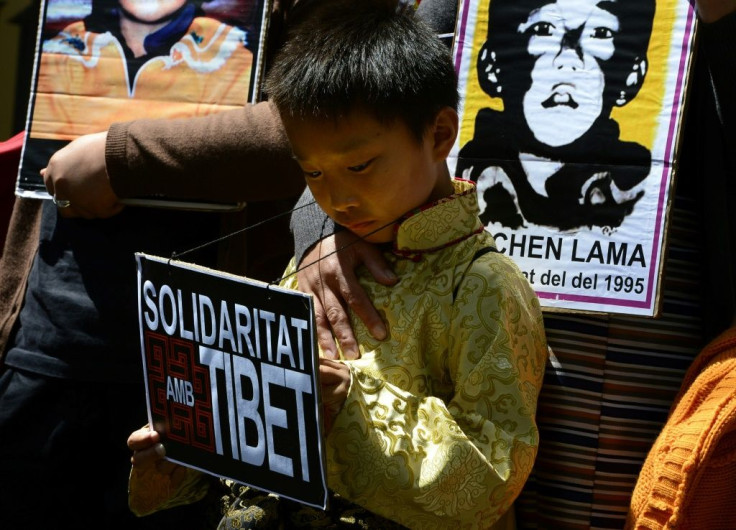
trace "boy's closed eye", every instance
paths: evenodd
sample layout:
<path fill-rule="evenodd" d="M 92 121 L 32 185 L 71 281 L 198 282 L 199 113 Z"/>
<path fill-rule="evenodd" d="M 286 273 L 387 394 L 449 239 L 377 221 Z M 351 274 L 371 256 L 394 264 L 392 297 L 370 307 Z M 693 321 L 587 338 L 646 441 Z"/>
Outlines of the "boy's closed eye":
<path fill-rule="evenodd" d="M 353 166 L 348 167 L 347 169 L 352 172 L 358 173 L 364 171 L 374 162 L 375 158 L 367 161 L 363 163 Z"/>
<path fill-rule="evenodd" d="M 347 170 L 354 173 L 360 173 L 368 169 L 375 160 L 375 158 L 359 164 L 347 167 Z M 310 170 L 302 169 L 304 175 L 308 178 L 312 178 L 312 179 L 320 177 L 322 174 L 322 172 L 318 170 Z"/>

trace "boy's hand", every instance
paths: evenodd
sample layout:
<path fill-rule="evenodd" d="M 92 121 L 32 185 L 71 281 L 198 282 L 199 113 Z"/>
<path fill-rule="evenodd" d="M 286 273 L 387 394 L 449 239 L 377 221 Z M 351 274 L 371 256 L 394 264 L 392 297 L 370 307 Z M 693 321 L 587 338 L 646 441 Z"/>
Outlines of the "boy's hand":
<path fill-rule="evenodd" d="M 174 466 L 176 465 L 164 460 L 165 450 L 163 446 L 160 442 L 160 434 L 146 426 L 133 432 L 129 437 L 127 443 L 129 449 L 133 451 L 131 462 L 135 468 L 142 470 L 155 467 L 164 473 L 170 474 L 172 470 L 169 466 Z"/>
<path fill-rule="evenodd" d="M 81 136 L 55 153 L 50 159 L 47 167 L 40 171 L 48 192 L 61 201 L 69 201 L 69 206 L 59 207 L 60 214 L 65 217 L 104 218 L 112 216 L 120 212 L 123 208 L 112 188 L 106 171 L 105 152 L 107 132 Z"/>
<path fill-rule="evenodd" d="M 351 375 L 349 367 L 345 364 L 341 362 L 324 358 L 319 358 L 319 368 L 321 391 L 321 395 L 325 416 L 325 426 L 328 433 L 335 419 L 341 409 L 346 399 L 349 390 L 351 379 Z"/>
<path fill-rule="evenodd" d="M 176 491 L 186 477 L 186 468 L 163 459 L 166 451 L 161 443 L 159 434 L 146 426 L 132 433 L 127 440 L 128 447 L 134 452 L 131 459 L 132 467 L 129 482 L 129 506 L 134 513 L 140 516 L 154 512 L 167 502 L 172 492 Z"/>
<path fill-rule="evenodd" d="M 387 285 L 395 284 L 397 279 L 380 251 L 372 244 L 362 241 L 355 241 L 357 236 L 346 230 L 328 237 L 318 243 L 304 255 L 300 267 L 315 263 L 297 273 L 299 289 L 304 292 L 314 294 L 315 312 L 319 345 L 326 357 L 336 359 L 338 355 L 332 332 L 339 342 L 346 359 L 354 359 L 359 357 L 359 351 L 346 309 L 348 307 L 354 311 L 376 339 L 383 340 L 387 333 L 385 325 L 358 281 L 354 271 L 360 264 L 364 264 L 378 282 Z M 333 253 L 337 249 L 352 244 L 339 252 Z M 321 256 L 328 256 L 319 261 Z"/>

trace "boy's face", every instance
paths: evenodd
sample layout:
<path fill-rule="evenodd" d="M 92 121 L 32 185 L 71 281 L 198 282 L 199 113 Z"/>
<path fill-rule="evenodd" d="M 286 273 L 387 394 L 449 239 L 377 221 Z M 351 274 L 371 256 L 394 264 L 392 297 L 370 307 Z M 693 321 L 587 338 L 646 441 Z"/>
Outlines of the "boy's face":
<path fill-rule="evenodd" d="M 149 23 L 156 23 L 168 17 L 186 4 L 187 0 L 119 0 L 121 7 L 141 21 Z"/>
<path fill-rule="evenodd" d="M 342 119 L 331 121 L 284 118 L 283 122 L 296 159 L 304 172 L 307 184 L 320 207 L 336 222 L 369 241 L 375 243 L 394 241 L 395 221 L 408 211 L 429 202 L 451 194 L 453 190 L 442 152 L 438 151 L 431 130 L 420 143 L 401 119 L 384 125 L 366 112 L 355 110 Z"/>
<path fill-rule="evenodd" d="M 619 20 L 612 10 L 618 6 L 616 0 L 603 1 L 595 0 L 558 0 L 544 4 L 530 12 L 526 20 L 519 25 L 518 32 L 528 38 L 527 51 L 534 61 L 531 73 L 531 86 L 523 98 L 523 112 L 530 129 L 539 142 L 555 147 L 566 145 L 576 140 L 589 130 L 602 111 L 605 77 L 600 64 L 609 60 L 615 53 L 614 39 L 619 29 Z"/>

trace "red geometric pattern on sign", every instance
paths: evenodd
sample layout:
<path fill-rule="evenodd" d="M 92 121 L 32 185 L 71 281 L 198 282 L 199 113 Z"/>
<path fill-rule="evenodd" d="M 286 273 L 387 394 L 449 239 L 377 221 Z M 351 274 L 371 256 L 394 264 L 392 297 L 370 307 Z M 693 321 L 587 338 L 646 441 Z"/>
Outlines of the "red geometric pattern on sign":
<path fill-rule="evenodd" d="M 157 424 L 157 416 L 159 421 L 166 416 L 166 361 L 168 346 L 168 336 L 150 331 L 146 331 L 144 339 L 148 379 L 152 415 L 154 416 L 154 424 Z"/>
<path fill-rule="evenodd" d="M 213 434 L 213 418 L 209 374 L 209 370 L 198 363 L 197 346 L 191 342 L 146 330 L 144 338 L 152 416 L 155 425 L 165 425 L 167 437 L 177 442 L 213 452 L 215 451 L 215 440 Z M 168 377 L 192 384 L 193 407 L 167 398 L 167 389 Z"/>
<path fill-rule="evenodd" d="M 194 351 L 194 346 L 191 342 L 170 338 L 169 350 L 167 357 L 167 375 L 180 381 L 191 381 L 190 372 L 191 359 Z M 185 403 L 178 403 L 173 400 L 169 400 L 169 423 L 168 436 L 172 439 L 184 444 L 190 444 L 193 427 L 192 408 Z"/>
<path fill-rule="evenodd" d="M 189 362 L 186 365 L 186 375 L 180 378 L 192 383 L 192 388 L 194 400 L 194 407 L 172 403 L 172 419 L 175 411 L 181 418 L 187 417 L 187 444 L 214 452 L 215 448 L 215 440 L 213 434 L 213 419 L 209 373 L 208 369 L 198 364 L 197 345 L 181 339 L 171 338 L 170 342 L 177 362 L 176 369 L 185 369 L 182 359 L 178 354 L 186 350 L 184 360 Z M 186 411 L 178 410 L 185 407 Z"/>

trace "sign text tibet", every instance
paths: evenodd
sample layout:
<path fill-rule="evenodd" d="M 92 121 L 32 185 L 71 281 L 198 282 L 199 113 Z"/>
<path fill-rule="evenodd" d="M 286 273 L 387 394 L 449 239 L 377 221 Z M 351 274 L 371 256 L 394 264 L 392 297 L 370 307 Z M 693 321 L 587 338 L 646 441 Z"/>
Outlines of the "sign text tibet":
<path fill-rule="evenodd" d="M 327 498 L 321 433 L 312 304 L 310 298 L 302 294 L 208 270 L 138 253 L 139 318 L 150 422 L 161 435 L 170 459 L 219 476 L 225 477 L 311 505 L 324 508 Z"/>

